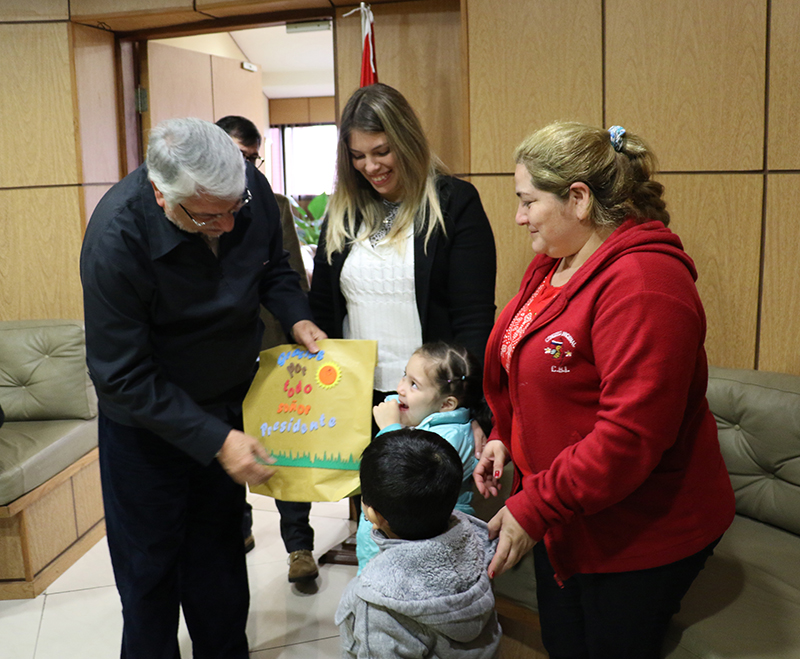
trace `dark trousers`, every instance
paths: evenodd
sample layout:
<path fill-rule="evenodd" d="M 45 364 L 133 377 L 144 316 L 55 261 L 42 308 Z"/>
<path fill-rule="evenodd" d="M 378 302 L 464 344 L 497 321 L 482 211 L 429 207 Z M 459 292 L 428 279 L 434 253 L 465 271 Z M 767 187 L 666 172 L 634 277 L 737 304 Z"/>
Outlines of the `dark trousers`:
<path fill-rule="evenodd" d="M 248 659 L 248 645 L 245 633 L 249 604 L 249 590 L 241 531 L 245 489 L 231 480 L 216 460 L 205 467 L 149 431 L 121 425 L 99 414 L 100 463 L 108 542 L 117 586 L 122 603 L 124 623 L 121 658 L 126 659 L 179 659 L 177 633 L 181 606 L 192 641 L 194 659 Z"/>
<path fill-rule="evenodd" d="M 309 522 L 311 504 L 307 502 L 290 502 L 275 499 L 275 503 L 280 515 L 280 532 L 286 551 L 290 553 L 300 550 L 313 550 L 314 542 L 314 532 Z"/>
<path fill-rule="evenodd" d="M 714 550 L 719 539 L 696 554 L 668 565 L 637 571 L 601 574 L 576 574 L 563 582 L 563 588 L 558 585 L 543 542 L 536 543 L 533 551 L 536 573 L 538 602 L 543 644 L 552 659 L 659 659 L 670 619 L 680 608 L 680 602 Z"/>

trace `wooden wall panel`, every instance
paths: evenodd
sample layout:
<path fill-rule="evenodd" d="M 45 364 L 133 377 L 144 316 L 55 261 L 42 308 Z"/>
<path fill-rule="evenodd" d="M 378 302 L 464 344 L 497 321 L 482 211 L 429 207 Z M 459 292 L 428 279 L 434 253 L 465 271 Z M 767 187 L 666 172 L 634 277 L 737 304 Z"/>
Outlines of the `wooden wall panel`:
<path fill-rule="evenodd" d="M 622 125 L 646 138 L 658 155 L 663 171 L 755 170 L 763 167 L 766 19 L 766 2 L 762 0 L 671 0 L 606 0 L 606 123 Z"/>
<path fill-rule="evenodd" d="M 300 98 L 292 98 L 270 99 L 269 106 L 270 124 L 273 126 L 299 124 L 306 124 L 310 122 L 308 99 L 304 97 Z"/>
<path fill-rule="evenodd" d="M 670 228 L 679 235 L 686 251 L 695 262 L 698 272 L 697 287 L 704 305 L 708 326 L 706 346 L 710 364 L 731 368 L 754 368 L 758 304 L 763 176 L 752 174 L 719 174 L 665 175 L 658 176 L 665 186 L 665 198 L 671 217 Z"/>
<path fill-rule="evenodd" d="M 775 174 L 768 177 L 765 241 L 765 254 L 759 364 L 759 369 L 800 375 L 800 272 L 797 263 L 797 256 L 800 252 L 800 174 Z"/>
<path fill-rule="evenodd" d="M 275 12 L 314 8 L 331 9 L 331 3 L 327 0 L 195 0 L 197 10 L 215 17 L 238 16 L 245 14 Z"/>
<path fill-rule="evenodd" d="M 69 0 L 4 0 L 0 5 L 0 22 L 13 21 L 63 20 L 69 20 Z"/>
<path fill-rule="evenodd" d="M 699 272 L 698 288 L 704 303 L 708 323 L 707 348 L 711 364 L 734 368 L 754 368 L 757 311 L 761 199 L 761 177 L 756 175 L 710 175 L 692 176 L 662 175 L 661 179 L 667 188 L 666 196 L 672 216 L 671 228 L 679 234 L 687 251 L 695 261 Z M 496 298 L 498 313 L 516 293 L 525 270 L 533 257 L 529 236 L 514 221 L 516 210 L 513 176 L 474 176 L 469 178 L 479 191 L 494 231 L 498 255 Z"/>
<path fill-rule="evenodd" d="M 79 166 L 76 145 L 76 110 L 72 95 L 73 75 L 71 56 L 70 29 L 69 23 L 0 24 L 0 86 L 3 90 L 0 101 L 0 188 L 36 185 L 52 185 L 75 184 L 79 182 Z M 43 140 L 32 137 L 42 131 L 48 136 Z"/>
<path fill-rule="evenodd" d="M 461 75 L 461 25 L 459 0 L 417 0 L 405 2 L 372 5 L 375 22 L 376 60 L 379 80 L 398 89 L 405 96 L 418 115 L 429 139 L 433 150 L 455 173 L 468 172 L 468 137 L 462 113 L 467 94 Z M 337 9 L 335 27 L 335 44 L 337 105 L 339 114 L 350 96 L 359 86 L 362 49 L 360 19 L 357 14 L 344 18 L 345 10 Z"/>
<path fill-rule="evenodd" d="M 331 96 L 327 97 L 311 97 L 308 99 L 309 103 L 309 120 L 311 124 L 336 123 L 336 116 L 335 97 Z"/>
<path fill-rule="evenodd" d="M 0 190 L 0 245 L 4 246 L 0 263 L 0 319 L 5 320 L 52 318 L 79 319 L 83 317 L 81 288 L 79 276 L 79 256 L 82 239 L 80 187 L 67 187 Z"/>
<path fill-rule="evenodd" d="M 112 183 L 120 180 L 120 152 L 117 116 L 115 54 L 115 42 L 113 33 L 80 25 L 72 25 L 82 160 L 83 183 Z"/>
<path fill-rule="evenodd" d="M 96 16 L 116 16 L 146 12 L 165 14 L 181 11 L 194 11 L 194 0 L 70 0 L 70 8 L 73 16 L 91 15 Z"/>
<path fill-rule="evenodd" d="M 351 7 L 355 4 L 353 0 L 330 0 L 331 4 L 337 7 Z M 372 0 L 372 4 L 377 4 L 394 2 L 397 0 Z"/>
<path fill-rule="evenodd" d="M 125 32 L 200 21 L 210 20 L 208 16 L 194 11 L 194 0 L 70 0 L 70 13 L 72 21 L 94 26 L 102 26 L 115 31 Z"/>
<path fill-rule="evenodd" d="M 331 123 L 336 123 L 336 114 L 335 97 L 300 97 L 292 98 L 269 99 L 269 106 L 270 122 L 271 126 Z"/>
<path fill-rule="evenodd" d="M 147 78 L 144 84 L 148 90 L 149 104 L 149 111 L 142 114 L 142 124 L 145 144 L 148 131 L 164 119 L 180 117 L 195 117 L 214 122 L 211 69 L 211 56 L 195 52 L 154 43 L 147 43 Z"/>
<path fill-rule="evenodd" d="M 491 0 L 466 0 L 469 38 L 469 85 L 471 173 L 514 173 L 513 150 L 526 135 L 555 120 L 569 119 L 597 125 L 602 124 L 602 27 L 601 4 L 600 0 L 573 0 L 568 7 L 561 0 L 508 0 L 500 4 Z"/>
<path fill-rule="evenodd" d="M 530 234 L 514 222 L 517 206 L 517 199 L 515 195 L 514 178 L 510 175 L 498 176 L 475 176 L 468 178 L 479 191 L 482 203 L 492 226 L 497 248 L 497 277 L 495 299 L 498 315 L 517 292 L 525 270 L 534 256 L 531 246 Z"/>
<path fill-rule="evenodd" d="M 241 68 L 242 61 L 225 57 L 211 56 L 212 75 L 213 113 L 214 121 L 228 115 L 238 115 L 246 117 L 252 121 L 264 132 L 263 120 L 265 109 L 265 99 L 261 84 L 261 69 L 257 66 L 257 71 L 253 72 Z"/>
<path fill-rule="evenodd" d="M 768 166 L 773 169 L 800 169 L 800 122 L 798 122 L 797 109 L 800 105 L 800 42 L 797 37 L 800 32 L 800 4 L 795 0 L 772 0 L 771 19 L 768 156 Z"/>

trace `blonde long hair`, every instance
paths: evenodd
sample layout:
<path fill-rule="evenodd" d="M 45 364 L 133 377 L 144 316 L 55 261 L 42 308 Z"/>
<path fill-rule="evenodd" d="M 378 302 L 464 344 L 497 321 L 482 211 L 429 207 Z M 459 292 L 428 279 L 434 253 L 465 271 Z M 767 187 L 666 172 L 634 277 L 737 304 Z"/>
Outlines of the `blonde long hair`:
<path fill-rule="evenodd" d="M 402 94 L 388 85 L 377 83 L 359 89 L 349 99 L 342 114 L 337 150 L 336 184 L 327 208 L 327 258 L 330 263 L 334 253 L 343 251 L 348 243 L 372 234 L 379 229 L 385 216 L 383 200 L 370 184 L 353 166 L 348 142 L 352 132 L 385 133 L 389 147 L 395 156 L 396 166 L 402 195 L 400 208 L 388 236 L 389 243 L 398 247 L 404 240 L 408 227 L 414 226 L 417 234 L 425 233 L 425 247 L 437 226 L 444 232 L 444 221 L 436 188 L 437 177 L 447 172 L 444 166 L 431 151 L 418 117 Z M 357 218 L 360 213 L 360 226 Z"/>
<path fill-rule="evenodd" d="M 609 131 L 575 122 L 555 122 L 538 130 L 521 143 L 515 151 L 515 162 L 525 166 L 531 177 L 531 181 L 537 189 L 554 194 L 564 199 L 568 196 L 570 187 L 575 182 L 584 182 L 592 192 L 589 220 L 596 227 L 615 227 L 631 216 L 639 221 L 656 220 L 668 225 L 671 217 L 662 198 L 664 186 L 652 178 L 658 168 L 655 156 L 643 140 L 632 132 L 625 132 L 617 150 L 612 144 Z"/>

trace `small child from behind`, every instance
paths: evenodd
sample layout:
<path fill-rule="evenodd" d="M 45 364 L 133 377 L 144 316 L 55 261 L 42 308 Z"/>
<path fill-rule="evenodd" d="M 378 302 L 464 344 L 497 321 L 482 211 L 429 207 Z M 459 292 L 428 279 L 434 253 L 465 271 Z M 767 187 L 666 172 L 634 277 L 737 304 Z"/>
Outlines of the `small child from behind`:
<path fill-rule="evenodd" d="M 479 362 L 466 348 L 441 342 L 425 343 L 416 350 L 408 361 L 404 375 L 397 386 L 397 395 L 393 395 L 372 409 L 379 431 L 378 435 L 404 427 L 412 427 L 433 432 L 443 437 L 457 450 L 462 463 L 462 482 L 455 508 L 467 514 L 475 514 L 472 505 L 473 473 L 476 463 L 473 432 L 471 422 L 482 404 L 482 374 Z M 378 550 L 371 538 L 371 525 L 362 517 L 359 523 L 356 550 L 360 572 Z"/>
<path fill-rule="evenodd" d="M 362 507 L 373 528 L 372 535 L 380 551 L 346 587 L 334 618 L 341 634 L 343 657 L 368 658 L 405 656 L 450 658 L 491 659 L 497 656 L 501 634 L 494 608 L 494 597 L 487 571 L 497 541 L 490 542 L 486 523 L 453 510 L 461 488 L 462 462 L 456 450 L 439 435 L 419 429 L 404 428 L 380 435 L 364 450 L 360 465 Z"/>

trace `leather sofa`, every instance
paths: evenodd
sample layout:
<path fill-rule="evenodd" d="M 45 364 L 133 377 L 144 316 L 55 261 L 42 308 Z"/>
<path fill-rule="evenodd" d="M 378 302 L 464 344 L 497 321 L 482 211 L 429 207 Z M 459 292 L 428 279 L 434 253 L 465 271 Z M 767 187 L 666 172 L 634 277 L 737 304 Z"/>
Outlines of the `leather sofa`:
<path fill-rule="evenodd" d="M 736 494 L 737 516 L 683 601 L 681 610 L 673 619 L 662 655 L 666 659 L 705 659 L 742 658 L 797 659 L 800 655 L 800 377 L 759 371 L 711 368 L 707 395 L 718 426 L 721 449 Z M 503 627 L 519 634 L 519 621 L 525 621 L 528 634 L 515 646 L 516 656 L 544 657 L 537 630 L 535 583 L 530 554 L 519 565 L 496 580 L 495 587 L 499 614 L 511 623 Z M 503 502 L 475 498 L 477 514 L 487 520 Z M 504 476 L 506 493 L 510 484 L 508 469 Z"/>
<path fill-rule="evenodd" d="M 35 597 L 105 533 L 97 458 L 97 399 L 86 368 L 84 330 L 81 322 L 68 320 L 0 321 L 0 403 L 6 420 L 0 428 L 0 593 L 0 599 Z"/>
<path fill-rule="evenodd" d="M 674 618 L 663 656 L 669 659 L 755 657 L 775 659 L 797 659 L 800 655 L 800 377 L 766 372 L 715 368 L 711 370 L 708 393 L 709 402 L 718 424 L 720 444 L 736 496 L 737 515 L 716 550 L 684 599 L 680 612 Z"/>

